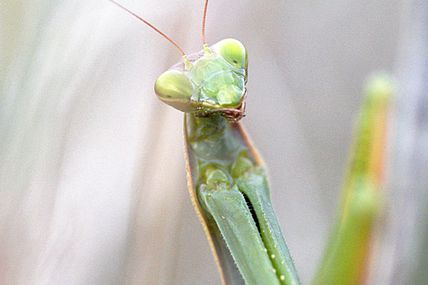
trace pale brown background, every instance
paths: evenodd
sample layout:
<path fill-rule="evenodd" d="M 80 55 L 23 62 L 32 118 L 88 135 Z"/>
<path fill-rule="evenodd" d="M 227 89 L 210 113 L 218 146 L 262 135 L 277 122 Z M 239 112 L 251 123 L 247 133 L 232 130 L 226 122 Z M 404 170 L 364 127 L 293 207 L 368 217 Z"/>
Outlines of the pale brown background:
<path fill-rule="evenodd" d="M 2 0 L 0 14 L 0 81 L 1 85 L 0 110 L 0 284 L 219 284 L 219 278 L 206 242 L 187 195 L 183 157 L 182 114 L 157 102 L 153 92 L 153 83 L 158 75 L 181 58 L 175 49 L 159 36 L 107 1 Z M 411 34 L 415 7 L 403 0 L 282 1 L 276 0 L 242 1 L 211 0 L 208 21 L 208 37 L 211 44 L 225 37 L 235 37 L 245 43 L 250 55 L 250 69 L 247 117 L 243 121 L 269 166 L 273 191 L 274 204 L 304 285 L 310 281 L 327 238 L 328 229 L 333 225 L 352 134 L 353 121 L 359 108 L 364 80 L 374 70 L 385 70 L 401 76 L 403 72 L 397 65 L 406 65 L 406 45 L 419 37 Z M 156 24 L 180 43 L 187 52 L 200 50 L 200 20 L 202 1 L 184 1 L 122 0 L 121 2 Z M 371 284 L 400 284 L 393 281 L 396 232 L 386 216 L 383 231 L 393 236 L 384 241 L 380 236 L 379 258 L 373 266 Z M 403 277 L 410 271 L 404 257 Z"/>

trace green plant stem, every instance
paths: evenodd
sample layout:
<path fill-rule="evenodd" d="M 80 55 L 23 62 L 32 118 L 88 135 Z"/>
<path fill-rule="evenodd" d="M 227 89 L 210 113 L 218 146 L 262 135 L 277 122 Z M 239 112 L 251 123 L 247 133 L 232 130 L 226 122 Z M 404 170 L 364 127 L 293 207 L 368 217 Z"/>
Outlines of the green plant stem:
<path fill-rule="evenodd" d="M 313 283 L 321 285 L 352 285 L 363 284 L 366 279 L 370 257 L 374 224 L 379 212 L 383 199 L 381 188 L 383 183 L 384 159 L 386 148 L 386 136 L 388 112 L 393 90 L 391 82 L 386 76 L 378 76 L 369 82 L 363 106 L 359 117 L 352 156 L 347 176 L 345 180 L 343 191 L 344 195 L 342 209 L 339 216 L 339 220 L 332 234 L 319 270 Z"/>

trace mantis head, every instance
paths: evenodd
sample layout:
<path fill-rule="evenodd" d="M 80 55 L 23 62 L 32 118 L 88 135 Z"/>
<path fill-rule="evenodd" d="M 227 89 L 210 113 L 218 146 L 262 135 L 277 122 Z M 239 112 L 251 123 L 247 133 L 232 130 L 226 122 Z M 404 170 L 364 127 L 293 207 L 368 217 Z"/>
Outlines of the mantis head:
<path fill-rule="evenodd" d="M 154 30 L 176 47 L 183 57 L 183 63 L 174 66 L 160 76 L 155 83 L 155 92 L 161 101 L 181 111 L 194 114 L 198 116 L 207 116 L 215 114 L 221 115 L 233 121 L 238 121 L 244 116 L 248 60 L 247 52 L 242 43 L 234 39 L 225 39 L 209 47 L 206 40 L 205 31 L 208 0 L 205 0 L 202 25 L 203 51 L 188 57 L 180 46 L 168 36 L 146 20 L 114 0 L 109 0 L 114 4 L 135 17 Z"/>
<path fill-rule="evenodd" d="M 209 47 L 205 44 L 202 52 L 184 58 L 183 64 L 179 64 L 174 66 L 159 77 L 155 84 L 155 91 L 159 99 L 165 103 L 181 111 L 186 112 L 193 113 L 199 116 L 205 116 L 215 114 L 219 114 L 232 120 L 236 121 L 241 119 L 244 115 L 248 60 L 247 52 L 242 43 L 234 39 L 225 39 Z"/>

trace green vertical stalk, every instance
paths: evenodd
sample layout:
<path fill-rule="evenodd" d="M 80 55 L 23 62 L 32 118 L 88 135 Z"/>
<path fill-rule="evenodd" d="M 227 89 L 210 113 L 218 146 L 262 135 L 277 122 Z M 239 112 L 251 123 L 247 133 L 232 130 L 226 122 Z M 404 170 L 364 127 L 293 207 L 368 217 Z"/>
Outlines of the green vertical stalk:
<path fill-rule="evenodd" d="M 344 196 L 338 222 L 332 234 L 319 270 L 312 284 L 326 285 L 352 285 L 363 284 L 366 279 L 372 243 L 373 226 L 378 215 L 383 199 L 381 188 L 383 183 L 384 167 L 384 158 L 386 150 L 386 134 L 388 118 L 388 112 L 393 91 L 391 82 L 386 76 L 379 76 L 372 79 L 367 86 L 365 99 L 359 117 L 355 136 L 355 140 L 350 163 L 343 189 Z"/>

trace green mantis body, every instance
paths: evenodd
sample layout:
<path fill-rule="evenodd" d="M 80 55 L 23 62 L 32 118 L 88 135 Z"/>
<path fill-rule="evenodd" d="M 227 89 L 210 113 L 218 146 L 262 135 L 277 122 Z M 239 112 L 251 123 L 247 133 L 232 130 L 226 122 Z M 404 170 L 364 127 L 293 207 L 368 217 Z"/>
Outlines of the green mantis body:
<path fill-rule="evenodd" d="M 186 58 L 184 64 L 162 74 L 155 84 L 155 90 L 161 100 L 181 110 L 186 111 L 185 122 L 185 136 L 189 176 L 189 190 L 211 244 L 225 283 L 232 284 L 299 284 L 299 280 L 271 204 L 270 193 L 265 170 L 260 158 L 237 121 L 242 117 L 246 90 L 245 86 L 247 70 L 247 54 L 243 45 L 236 40 L 226 39 L 209 48 L 205 46 L 204 51 L 191 61 Z M 233 269 L 235 263 L 238 270 Z"/>

